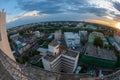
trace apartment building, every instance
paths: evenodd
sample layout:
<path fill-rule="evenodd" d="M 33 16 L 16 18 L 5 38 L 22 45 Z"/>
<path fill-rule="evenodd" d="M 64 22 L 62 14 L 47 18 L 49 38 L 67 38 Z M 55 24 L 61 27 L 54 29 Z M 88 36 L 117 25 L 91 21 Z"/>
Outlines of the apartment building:
<path fill-rule="evenodd" d="M 80 44 L 80 35 L 79 37 L 78 33 L 68 32 L 64 32 L 64 38 L 67 45 L 67 47 L 72 47 L 77 45 Z"/>
<path fill-rule="evenodd" d="M 48 53 L 43 59 L 42 58 L 43 64 L 45 69 L 51 71 L 56 72 L 60 72 L 71 73 L 75 71 L 78 61 L 79 56 L 79 52 L 68 50 L 66 51 L 64 51 L 59 54 L 61 55 L 55 56 Z"/>
<path fill-rule="evenodd" d="M 56 31 L 55 31 L 54 35 L 54 39 L 58 40 L 61 39 L 62 35 L 62 31 L 60 30 Z"/>

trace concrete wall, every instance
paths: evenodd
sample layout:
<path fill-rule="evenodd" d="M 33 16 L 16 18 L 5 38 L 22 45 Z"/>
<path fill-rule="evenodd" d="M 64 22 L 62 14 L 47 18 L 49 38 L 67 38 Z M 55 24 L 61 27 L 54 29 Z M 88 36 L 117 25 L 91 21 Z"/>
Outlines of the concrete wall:
<path fill-rule="evenodd" d="M 15 59 L 11 51 L 11 49 L 9 45 L 7 34 L 6 29 L 6 14 L 3 10 L 1 13 L 0 11 L 0 38 L 1 36 L 0 45 L 0 49 L 7 55 L 12 59 L 15 60 Z"/>
<path fill-rule="evenodd" d="M 49 70 L 51 70 L 50 66 L 50 62 L 43 58 L 42 59 L 43 65 L 45 70 L 51 71 Z"/>

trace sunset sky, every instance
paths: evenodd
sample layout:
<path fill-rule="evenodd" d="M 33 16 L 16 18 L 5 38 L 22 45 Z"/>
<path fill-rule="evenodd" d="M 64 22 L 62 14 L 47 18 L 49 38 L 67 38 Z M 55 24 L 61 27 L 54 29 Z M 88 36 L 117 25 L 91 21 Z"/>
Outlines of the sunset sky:
<path fill-rule="evenodd" d="M 48 21 L 71 20 L 73 21 L 78 20 L 82 20 L 93 19 L 97 20 L 114 21 L 119 22 L 120 14 L 120 0 L 0 0 L 0 10 L 5 9 L 7 16 L 7 27 L 15 27 L 15 26 L 24 24 L 37 22 L 44 21 Z"/>

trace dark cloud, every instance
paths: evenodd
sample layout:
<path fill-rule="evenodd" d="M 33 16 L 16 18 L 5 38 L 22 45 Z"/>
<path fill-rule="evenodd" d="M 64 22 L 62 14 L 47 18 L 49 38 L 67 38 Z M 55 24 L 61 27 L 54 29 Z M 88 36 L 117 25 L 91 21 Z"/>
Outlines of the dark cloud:
<path fill-rule="evenodd" d="M 113 2 L 113 6 L 119 11 L 120 11 L 120 3 L 118 2 Z"/>
<path fill-rule="evenodd" d="M 109 0 L 109 1 L 112 5 L 109 6 L 112 6 L 108 8 L 112 8 L 113 6 L 113 10 L 115 8 L 118 12 L 117 14 L 116 11 L 106 8 L 107 5 L 109 5 L 109 4 L 106 4 L 105 9 L 104 6 L 102 7 L 96 4 L 97 5 L 93 4 L 90 4 L 90 2 L 87 2 L 90 0 L 17 0 L 17 3 L 19 5 L 14 8 L 20 8 L 22 10 L 27 11 L 31 11 L 36 10 L 41 12 L 39 13 L 52 14 L 67 13 L 71 12 L 74 13 L 82 14 L 87 13 L 91 13 L 99 17 L 106 16 L 106 15 L 114 18 L 114 20 L 119 19 L 120 15 L 120 2 L 112 1 L 114 0 Z M 107 1 L 108 3 L 108 0 L 104 0 Z"/>
<path fill-rule="evenodd" d="M 89 7 L 83 7 L 85 8 L 81 7 L 83 8 L 79 8 L 79 10 L 68 10 L 70 11 L 80 13 L 92 13 L 96 15 L 97 16 L 103 16 L 107 14 L 106 11 L 108 10 L 101 8 Z"/>
<path fill-rule="evenodd" d="M 90 6 L 88 2 L 86 1 L 88 0 L 73 0 L 75 1 L 71 0 L 48 0 L 35 2 L 35 1 L 18 0 L 18 4 L 20 9 L 27 11 L 37 10 L 41 12 L 42 13 L 51 14 L 62 13 L 66 12 L 70 11 L 68 12 L 84 13 L 92 13 L 98 16 L 101 16 L 106 15 L 106 9 L 100 8 L 96 8 L 92 6 Z M 74 9 L 75 8 L 77 9 Z"/>

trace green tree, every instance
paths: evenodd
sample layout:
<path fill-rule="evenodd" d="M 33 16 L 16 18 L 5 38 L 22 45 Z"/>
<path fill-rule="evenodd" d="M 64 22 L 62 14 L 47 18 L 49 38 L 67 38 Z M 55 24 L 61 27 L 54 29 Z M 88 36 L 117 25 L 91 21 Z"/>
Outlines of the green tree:
<path fill-rule="evenodd" d="M 40 53 L 36 50 L 32 50 L 31 52 L 30 50 L 29 56 L 32 57 L 35 55 L 38 55 Z"/>
<path fill-rule="evenodd" d="M 94 40 L 94 45 L 96 46 L 103 47 L 103 42 L 100 37 L 96 37 Z"/>
<path fill-rule="evenodd" d="M 43 39 L 41 39 L 38 41 L 39 45 L 43 44 L 45 40 Z"/>

